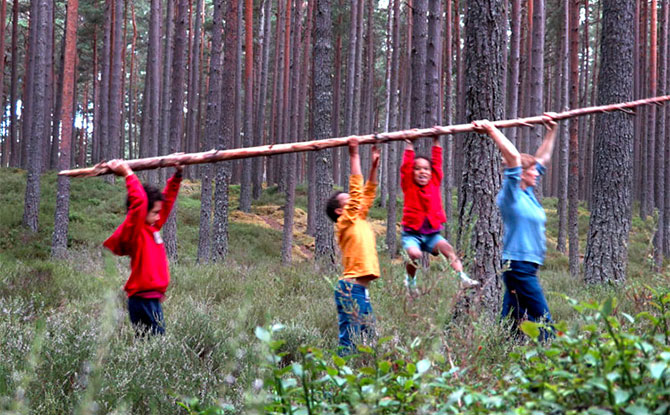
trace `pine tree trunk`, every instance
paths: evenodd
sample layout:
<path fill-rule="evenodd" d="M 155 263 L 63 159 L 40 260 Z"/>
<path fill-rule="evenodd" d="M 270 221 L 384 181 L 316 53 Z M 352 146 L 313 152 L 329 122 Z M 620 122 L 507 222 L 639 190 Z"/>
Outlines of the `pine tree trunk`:
<path fill-rule="evenodd" d="M 410 127 L 417 128 L 425 126 L 426 112 L 426 81 L 427 47 L 428 30 L 427 21 L 427 12 L 428 0 L 413 0 L 413 6 L 412 19 L 413 21 L 411 66 L 412 76 Z M 415 144 L 418 153 L 425 154 L 428 147 L 426 140 L 423 140 Z"/>
<path fill-rule="evenodd" d="M 510 45 L 507 93 L 506 116 L 509 120 L 518 116 L 519 77 L 520 59 L 521 23 L 521 0 L 512 0 L 511 19 L 511 36 Z M 513 128 L 506 131 L 506 135 L 514 145 L 516 143 L 518 128 Z"/>
<path fill-rule="evenodd" d="M 245 0 L 245 23 L 246 27 L 245 32 L 245 100 L 244 123 L 244 138 L 243 147 L 249 147 L 253 146 L 253 95 L 253 0 Z M 252 163 L 250 159 L 246 159 L 242 161 L 242 177 L 240 191 L 240 210 L 244 212 L 251 212 L 252 186 Z"/>
<path fill-rule="evenodd" d="M 651 199 L 648 191 L 649 175 L 650 170 L 647 164 L 648 156 L 648 142 L 646 132 L 647 108 L 643 108 L 638 114 L 638 125 L 636 131 L 635 137 L 639 137 L 640 145 L 638 164 L 640 171 L 639 179 L 640 199 L 640 217 L 645 221 L 650 214 L 653 208 L 650 203 Z M 640 96 L 647 96 L 648 92 L 647 73 L 648 75 L 647 58 L 647 49 L 648 17 L 647 13 L 648 9 L 648 0 L 639 2 L 641 5 L 639 27 L 640 45 L 639 64 L 642 69 L 640 73 Z"/>
<path fill-rule="evenodd" d="M 194 24 L 193 33 L 189 33 L 190 39 L 192 39 L 192 46 L 190 56 L 189 73 L 188 102 L 187 125 L 184 150 L 188 152 L 195 152 L 199 147 L 197 143 L 199 142 L 200 122 L 199 115 L 200 91 L 201 86 L 200 77 L 200 73 L 201 25 L 202 3 L 205 0 L 196 0 L 195 24 Z M 190 178 L 194 176 L 195 169 L 191 168 L 186 170 L 188 176 L 185 176 Z"/>
<path fill-rule="evenodd" d="M 325 139 L 332 135 L 333 89 L 331 76 L 333 72 L 332 57 L 332 31 L 331 8 L 329 0 L 315 0 L 315 18 L 313 42 L 312 86 L 313 98 L 311 115 L 315 139 Z M 328 149 L 315 153 L 315 180 L 317 187 L 316 212 L 325 212 L 326 201 L 332 191 L 333 182 L 332 178 L 331 153 Z M 335 263 L 334 248 L 333 226 L 326 214 L 316 216 L 315 258 L 320 261 L 331 266 Z"/>
<path fill-rule="evenodd" d="M 180 147 L 184 131 L 184 123 L 183 116 L 187 55 L 186 47 L 187 43 L 186 33 L 188 14 L 188 4 L 187 0 L 179 0 L 177 4 L 175 23 L 174 50 L 172 76 L 170 81 L 172 89 L 171 93 L 170 120 L 170 130 L 168 148 L 168 153 L 174 153 L 180 151 Z M 164 226 L 163 230 L 166 252 L 169 258 L 173 259 L 177 259 L 177 227 L 176 223 L 177 207 L 177 203 L 175 203 L 169 217 Z"/>
<path fill-rule="evenodd" d="M 666 148 L 666 118 L 667 106 L 658 107 L 658 112 L 656 115 L 656 142 L 655 163 L 657 167 L 655 171 L 656 176 L 655 181 L 655 197 L 657 202 L 658 212 L 658 224 L 654 239 L 654 258 L 657 272 L 661 271 L 663 263 L 663 253 L 668 240 L 664 238 L 667 218 L 665 214 L 665 174 L 668 169 L 667 162 L 665 158 Z M 667 79 L 668 39 L 668 1 L 663 4 L 661 17 L 660 46 L 659 60 L 660 64 L 659 69 L 658 87 L 657 94 L 667 94 L 668 90 L 666 89 Z"/>
<path fill-rule="evenodd" d="M 452 24 L 452 4 L 451 0 L 446 0 L 445 48 L 445 78 L 444 85 L 445 109 L 444 122 L 448 125 L 453 122 L 453 51 Z M 444 181 L 444 200 L 445 214 L 448 221 L 453 220 L 453 205 L 454 165 L 453 161 L 454 149 L 454 139 L 453 135 L 446 135 L 443 141 L 444 145 L 443 167 Z M 445 226 L 445 236 L 449 241 L 451 238 L 451 226 Z M 517 73 L 518 71 L 518 61 L 517 63 Z"/>
<path fill-rule="evenodd" d="M 625 282 L 628 253 L 627 249 L 631 218 L 632 159 L 633 121 L 631 115 L 621 112 L 601 114 L 597 119 L 596 138 L 596 154 L 593 184 L 593 204 L 584 263 L 585 281 L 589 283 L 610 283 L 621 284 Z M 629 100 L 633 98 L 633 84 L 630 75 L 633 71 L 633 29 L 634 7 L 633 3 L 625 0 L 604 0 L 603 4 L 600 83 L 598 97 L 598 105 Z"/>
<path fill-rule="evenodd" d="M 341 62 L 342 46 L 342 37 L 341 30 L 337 30 L 336 36 L 335 57 L 334 59 L 335 73 L 333 84 L 334 89 L 333 96 L 332 130 L 333 136 L 340 136 L 340 126 L 341 104 L 340 104 L 342 85 L 342 66 Z M 337 185 L 343 185 L 340 181 L 341 177 L 340 172 L 340 155 L 343 149 L 331 149 L 332 159 L 333 177 Z M 342 28 L 342 23 L 343 13 L 339 13 L 338 19 L 336 25 L 337 28 Z M 342 0 L 338 0 L 338 6 L 340 10 L 343 8 Z"/>
<path fill-rule="evenodd" d="M 207 149 L 217 146 L 217 139 L 221 130 L 221 94 L 222 76 L 221 65 L 222 61 L 224 0 L 215 0 L 214 5 L 210 62 L 205 125 L 203 147 Z M 223 162 L 213 166 L 209 164 L 203 166 L 201 181 L 201 202 L 198 252 L 198 263 L 207 263 L 210 259 L 210 231 L 212 212 L 212 175 L 215 169 L 225 168 Z M 227 231 L 222 232 L 227 235 Z"/>
<path fill-rule="evenodd" d="M 158 154 L 163 155 L 168 154 L 168 147 L 170 132 L 170 119 L 171 103 L 172 81 L 173 57 L 174 52 L 173 48 L 174 38 L 174 5 L 177 3 L 173 0 L 167 0 L 165 18 L 163 37 L 165 41 L 162 49 L 163 53 L 163 64 L 161 70 L 162 78 L 160 108 L 161 115 L 160 128 L 160 135 L 158 141 Z M 159 171 L 159 182 L 166 182 L 166 172 L 164 168 Z"/>
<path fill-rule="evenodd" d="M 3 103 L 3 109 L 5 100 L 4 94 L 4 78 L 5 56 L 5 40 L 6 4 L 6 0 L 2 0 L 0 3 L 0 22 L 2 22 L 0 33 L 0 50 L 2 59 L 0 59 L 0 75 L 2 76 L 3 80 L 0 84 L 0 102 Z M 9 137 L 5 136 L 3 143 L 5 148 L 0 148 L 2 155 L 0 162 L 0 167 L 6 167 L 9 162 L 10 142 Z M 4 118 L 4 114 L 1 115 L 0 120 Z"/>
<path fill-rule="evenodd" d="M 21 147 L 18 141 L 18 126 L 17 111 L 18 89 L 18 69 L 19 65 L 18 48 L 18 30 L 19 8 L 19 4 L 18 0 L 14 0 L 12 10 L 12 31 L 11 54 L 12 65 L 11 70 L 10 103 L 10 139 L 11 143 L 10 166 L 17 167 L 20 165 L 21 157 Z"/>
<path fill-rule="evenodd" d="M 670 161 L 670 110 L 665 105 L 665 131 L 664 135 L 665 143 L 665 147 L 664 158 L 665 162 L 664 175 L 664 200 L 663 204 L 664 218 L 664 254 L 666 258 L 670 257 L 670 167 L 667 165 Z M 666 94 L 670 93 L 670 39 L 667 38 L 670 37 L 670 3 L 664 2 L 663 7 L 665 19 L 666 29 L 665 33 L 666 45 L 667 50 L 665 59 L 662 63 L 666 73 L 665 92 Z"/>
<path fill-rule="evenodd" d="M 357 25 L 360 0 L 351 0 L 350 11 L 350 27 L 348 51 L 347 66 L 347 73 L 345 90 L 344 123 L 344 129 L 343 134 L 349 135 L 354 133 L 353 126 L 354 111 L 356 64 L 356 51 L 357 39 L 359 35 L 357 31 Z M 340 149 L 340 182 L 346 191 L 348 187 L 349 161 L 344 149 Z"/>
<path fill-rule="evenodd" d="M 391 10 L 391 3 L 389 3 L 389 20 L 391 20 L 391 40 L 390 51 L 391 55 L 389 69 L 390 73 L 389 92 L 388 90 L 389 102 L 389 110 L 387 131 L 393 131 L 398 129 L 399 125 L 399 75 L 400 43 L 399 39 L 400 33 L 400 0 L 392 0 L 392 13 Z M 398 251 L 397 244 L 397 200 L 398 172 L 397 157 L 396 153 L 398 147 L 397 143 L 393 142 L 387 144 L 388 160 L 388 165 L 387 184 L 389 201 L 387 207 L 387 220 L 386 243 L 390 257 L 395 257 Z"/>
<path fill-rule="evenodd" d="M 243 89 L 242 74 L 243 61 L 242 56 L 242 49 L 244 38 L 243 10 L 242 5 L 238 6 L 237 25 L 237 41 L 236 54 L 235 81 L 235 98 L 234 139 L 233 143 L 234 148 L 238 148 L 242 147 L 242 139 L 241 135 L 243 126 L 242 115 L 243 110 L 242 87 Z M 237 160 L 232 162 L 232 182 L 236 184 L 241 184 L 242 166 L 247 160 Z"/>
<path fill-rule="evenodd" d="M 129 89 L 128 112 L 129 134 L 128 144 L 129 150 L 129 158 L 137 158 L 139 154 L 137 150 L 140 144 L 136 142 L 136 128 L 137 88 L 135 84 L 135 60 L 137 37 L 137 31 L 136 16 L 134 4 L 131 4 L 131 10 L 132 28 L 131 53 L 129 73 Z M 85 104 L 86 100 L 83 101 Z"/>
<path fill-rule="evenodd" d="M 31 9 L 32 20 L 30 30 L 30 39 L 31 53 L 33 57 L 30 61 L 31 68 L 27 69 L 32 73 L 30 81 L 32 85 L 30 89 L 31 96 L 30 115 L 25 117 L 31 121 L 30 136 L 26 137 L 27 143 L 28 170 L 23 217 L 23 225 L 33 232 L 37 232 L 39 221 L 40 189 L 40 178 L 43 152 L 42 147 L 43 138 L 48 130 L 45 124 L 46 105 L 47 71 L 46 73 L 49 46 L 47 44 L 50 21 L 48 11 L 52 4 L 49 0 L 35 0 Z"/>
<path fill-rule="evenodd" d="M 78 17 L 78 0 L 68 0 L 65 26 L 64 49 L 64 57 L 62 69 L 63 76 L 62 81 L 62 111 L 60 115 L 62 128 L 60 141 L 58 169 L 61 170 L 70 168 L 71 144 L 73 125 L 73 107 L 75 99 L 75 80 L 76 40 Z M 67 237 L 69 221 L 70 178 L 66 176 L 58 176 L 58 185 L 51 253 L 55 257 L 60 258 L 64 257 L 67 250 Z"/>
<path fill-rule="evenodd" d="M 161 0 L 151 0 L 151 12 L 149 26 L 146 74 L 143 100 L 142 121 L 141 125 L 142 131 L 140 150 L 140 154 L 144 157 L 157 156 L 159 147 L 160 121 L 161 63 L 160 49 L 161 5 Z M 147 181 L 154 186 L 158 184 L 158 170 L 150 170 L 145 176 Z"/>
<path fill-rule="evenodd" d="M 530 83 L 530 114 L 535 115 L 544 113 L 543 105 L 544 65 L 545 46 L 544 48 L 545 24 L 545 0 L 533 0 L 535 4 L 533 8 L 532 49 Z M 544 126 L 535 126 L 530 129 L 530 143 L 529 152 L 534 153 L 542 141 L 544 129 Z M 542 187 L 537 185 L 536 192 L 540 191 Z"/>
<path fill-rule="evenodd" d="M 98 114 L 100 118 L 98 137 L 100 150 L 99 157 L 102 159 L 110 159 L 109 130 L 110 81 L 111 59 L 111 54 L 112 50 L 111 43 L 112 40 L 111 35 L 112 26 L 113 0 L 106 0 L 105 18 L 103 32 L 103 41 L 101 57 L 101 66 L 99 107 Z"/>
<path fill-rule="evenodd" d="M 49 170 L 56 170 L 59 163 L 59 140 L 61 120 L 60 115 L 62 112 L 63 80 L 64 74 L 63 70 L 64 66 L 64 62 L 65 42 L 61 42 L 61 48 L 59 56 L 59 60 L 58 79 L 56 85 L 56 99 L 53 114 L 53 121 L 51 127 L 51 145 L 49 165 Z M 64 26 L 63 31 L 63 38 L 65 38 L 65 32 L 66 28 Z"/>
<path fill-rule="evenodd" d="M 216 172 L 212 254 L 213 261 L 223 261 L 226 257 L 228 250 L 228 221 L 229 199 L 228 190 L 231 176 L 230 163 L 218 163 Z M 234 140 L 235 108 L 235 73 L 237 62 L 235 54 L 225 53 L 223 61 L 223 65 L 221 97 L 221 119 L 220 123 L 218 149 L 227 149 Z M 225 36 L 224 45 L 227 51 L 236 49 L 238 33 L 238 25 L 237 21 L 239 0 L 232 0 L 227 3 L 224 32 Z"/>
<path fill-rule="evenodd" d="M 268 74 L 270 57 L 271 41 L 271 8 L 272 4 L 271 0 L 264 0 L 262 10 L 261 25 L 259 42 L 261 53 L 261 61 L 259 67 L 261 67 L 260 76 L 259 98 L 257 103 L 256 118 L 256 131 L 254 135 L 255 145 L 262 145 L 265 134 L 265 118 L 268 88 Z M 254 199 L 261 198 L 263 177 L 263 163 L 264 159 L 257 158 L 253 160 L 253 191 L 252 195 Z"/>
<path fill-rule="evenodd" d="M 459 231 L 457 245 L 472 253 L 473 258 L 466 258 L 466 264 L 471 261 L 470 272 L 471 277 L 482 282 L 482 289 L 479 294 L 482 302 L 482 308 L 492 315 L 499 310 L 501 283 L 498 273 L 500 268 L 501 236 L 501 225 L 500 214 L 495 202 L 495 192 L 501 186 L 500 174 L 497 160 L 499 156 L 498 151 L 490 140 L 482 140 L 480 134 L 468 133 L 464 142 L 464 164 L 461 197 L 459 201 Z M 465 50 L 465 70 L 469 75 L 465 80 L 465 112 L 468 116 L 468 121 L 480 119 L 499 119 L 504 116 L 503 77 L 504 66 L 502 49 L 506 48 L 506 38 L 503 32 L 505 26 L 502 0 L 473 0 L 468 2 L 465 24 L 466 35 Z"/>
<path fill-rule="evenodd" d="M 568 183 L 568 226 L 569 248 L 569 265 L 571 275 L 576 278 L 580 273 L 579 252 L 578 215 L 579 167 L 578 119 L 572 118 L 570 122 L 569 170 Z M 579 0 L 570 0 L 570 91 L 570 108 L 577 108 L 579 104 L 578 87 L 579 83 L 578 74 L 578 43 L 579 26 L 578 22 L 579 4 Z"/>
<path fill-rule="evenodd" d="M 557 243 L 557 250 L 564 254 L 567 252 L 568 208 L 568 162 L 569 144 L 568 127 L 565 123 L 561 123 L 558 138 L 558 149 L 559 153 L 558 162 L 558 200 L 557 207 L 559 219 Z M 569 85 L 569 29 L 570 25 L 569 4 L 569 0 L 562 0 L 562 9 L 563 17 L 561 39 L 561 55 L 560 59 L 561 73 L 560 98 L 561 104 L 561 109 L 567 109 L 569 101 L 570 86 Z"/>

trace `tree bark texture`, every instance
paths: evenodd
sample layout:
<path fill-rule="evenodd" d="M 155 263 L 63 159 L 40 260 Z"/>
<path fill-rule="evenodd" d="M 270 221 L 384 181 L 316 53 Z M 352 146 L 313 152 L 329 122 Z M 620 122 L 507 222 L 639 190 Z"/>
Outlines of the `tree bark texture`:
<path fill-rule="evenodd" d="M 482 307 L 492 315 L 499 311 L 501 283 L 498 273 L 500 269 L 501 235 L 501 218 L 494 198 L 501 182 L 497 149 L 492 141 L 483 139 L 478 134 L 470 133 L 465 137 L 463 176 L 459 206 L 459 231 L 457 245 L 466 251 L 466 263 L 469 267 L 471 277 L 482 282 L 481 297 Z M 468 2 L 465 25 L 465 70 L 469 75 L 465 80 L 465 103 L 466 119 L 470 121 L 478 119 L 498 119 L 504 115 L 503 76 L 502 49 L 506 48 L 506 39 L 503 4 L 503 0 L 474 0 Z"/>
<path fill-rule="evenodd" d="M 19 65 L 18 48 L 18 30 L 19 8 L 19 4 L 18 0 L 14 0 L 12 10 L 12 27 L 11 58 L 12 63 L 11 72 L 10 101 L 10 140 L 11 144 L 10 155 L 10 166 L 17 167 L 20 165 L 21 157 L 21 147 L 18 141 L 18 123 L 17 110 L 18 88 L 18 69 Z"/>
<path fill-rule="evenodd" d="M 628 236 L 631 222 L 632 153 L 633 131 L 633 120 L 630 114 L 618 112 L 600 115 L 597 120 L 595 164 L 593 182 L 593 202 L 584 265 L 584 280 L 589 283 L 607 283 L 622 284 L 626 278 Z M 624 0 L 603 0 L 603 9 L 601 53 L 602 63 L 599 78 L 598 104 L 604 104 L 633 98 L 633 85 L 630 75 L 633 71 L 633 29 L 634 7 L 632 2 Z"/>
<path fill-rule="evenodd" d="M 253 127 L 253 36 L 253 0 L 245 0 L 245 71 L 244 75 L 245 83 L 244 137 L 244 147 L 252 146 L 254 142 L 253 136 L 254 132 Z M 242 169 L 240 193 L 240 210 L 244 212 L 251 212 L 252 186 L 252 167 L 251 160 L 246 160 L 242 162 Z"/>
<path fill-rule="evenodd" d="M 411 69 L 412 73 L 411 82 L 411 102 L 410 127 L 415 128 L 424 127 L 426 116 L 426 75 L 427 47 L 428 29 L 427 18 L 428 0 L 414 0 L 412 16 L 413 24 L 411 58 Z M 427 145 L 424 141 L 417 144 L 417 152 L 421 154 L 426 153 Z"/>
<path fill-rule="evenodd" d="M 579 172 L 579 151 L 578 130 L 579 120 L 571 119 L 570 125 L 569 167 L 568 184 L 568 225 L 569 247 L 569 266 L 571 275 L 576 278 L 580 274 L 579 251 L 578 216 Z M 578 60 L 579 0 L 570 0 L 570 82 L 570 107 L 574 108 L 579 105 L 578 84 L 579 86 L 578 69 Z"/>
<path fill-rule="evenodd" d="M 332 36 L 332 24 L 330 0 L 315 0 L 315 18 L 313 42 L 312 89 L 313 93 L 312 112 L 312 121 L 314 132 L 314 138 L 318 140 L 327 138 L 332 134 L 333 90 L 331 75 L 333 71 L 332 59 L 333 53 L 331 40 Z M 315 256 L 318 260 L 331 265 L 335 263 L 333 225 L 325 213 L 325 207 L 327 199 L 332 191 L 333 182 L 330 150 L 323 150 L 316 153 L 315 158 L 315 179 L 317 188 L 316 211 L 322 213 L 316 217 L 315 232 Z"/>
<path fill-rule="evenodd" d="M 75 84 L 76 41 L 78 17 L 78 0 L 68 0 L 65 29 L 62 91 L 63 95 L 62 102 L 62 111 L 60 115 L 62 128 L 61 132 L 58 167 L 60 169 L 68 168 L 70 164 L 71 148 L 73 125 L 73 111 Z M 67 237 L 69 222 L 70 178 L 63 176 L 59 176 L 52 243 L 51 252 L 52 256 L 59 258 L 64 257 L 67 250 Z"/>

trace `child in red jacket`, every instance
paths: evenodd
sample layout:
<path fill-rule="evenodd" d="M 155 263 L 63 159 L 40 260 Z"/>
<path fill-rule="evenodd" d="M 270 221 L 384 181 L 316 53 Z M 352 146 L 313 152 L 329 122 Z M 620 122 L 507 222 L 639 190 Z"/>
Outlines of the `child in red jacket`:
<path fill-rule="evenodd" d="M 404 195 L 402 245 L 411 260 L 406 265 L 405 285 L 410 295 L 417 295 L 416 282 L 417 262 L 426 251 L 436 256 L 440 253 L 445 256 L 454 270 L 458 273 L 463 285 L 467 287 L 478 285 L 477 281 L 470 279 L 464 271 L 461 262 L 453 248 L 440 233 L 447 220 L 443 209 L 440 185 L 443 177 L 442 164 L 442 150 L 438 136 L 434 137 L 431 158 L 416 156 L 412 142 L 407 140 L 400 173 L 401 185 Z"/>
<path fill-rule="evenodd" d="M 111 160 L 106 164 L 116 175 L 125 177 L 127 192 L 127 214 L 125 220 L 103 244 L 107 248 L 117 255 L 131 257 L 131 274 L 124 287 L 128 297 L 128 308 L 131 322 L 135 327 L 137 333 L 141 335 L 149 331 L 153 334 L 164 334 L 164 320 L 161 304 L 170 280 L 167 258 L 160 230 L 166 221 L 177 197 L 181 180 L 182 167 L 177 165 L 177 171 L 167 182 L 165 189 L 161 194 L 154 186 L 147 185 L 143 186 L 125 161 L 121 160 Z"/>

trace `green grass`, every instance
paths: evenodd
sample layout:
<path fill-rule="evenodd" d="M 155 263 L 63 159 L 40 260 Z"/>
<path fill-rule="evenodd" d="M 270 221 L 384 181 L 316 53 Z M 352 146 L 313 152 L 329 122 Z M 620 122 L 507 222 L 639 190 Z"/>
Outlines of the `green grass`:
<path fill-rule="evenodd" d="M 21 226 L 25 172 L 0 168 L 0 307 L 0 409 L 43 414 L 97 411 L 104 413 L 181 413 L 175 402 L 194 396 L 206 403 L 227 402 L 241 409 L 255 379 L 261 378 L 259 345 L 254 336 L 254 327 L 282 323 L 286 328 L 278 335 L 284 341 L 285 363 L 298 356 L 297 347 L 304 344 L 332 350 L 337 344 L 337 323 L 332 290 L 339 268 L 318 268 L 308 260 L 286 267 L 280 265 L 281 231 L 243 223 L 230 223 L 230 255 L 223 264 L 196 265 L 200 202 L 197 184 L 189 184 L 178 200 L 178 262 L 171 264 L 171 284 L 164 306 L 168 335 L 146 341 L 136 340 L 128 322 L 122 287 L 128 275 L 128 259 L 115 257 L 101 248 L 101 243 L 123 219 L 125 195 L 123 183 L 110 184 L 101 179 L 77 179 L 72 181 L 68 258 L 56 262 L 49 258 L 55 201 L 56 175 L 43 176 L 39 233 L 32 234 Z M 481 385 L 494 385 L 496 377 L 507 365 L 507 354 L 519 346 L 501 341 L 502 329 L 485 314 L 469 316 L 465 321 L 453 321 L 453 309 L 460 297 L 456 280 L 443 262 L 434 262 L 429 271 L 420 274 L 420 286 L 431 289 L 416 302 L 407 302 L 402 284 L 403 266 L 380 254 L 382 278 L 370 286 L 380 336 L 392 338 L 382 346 L 387 351 L 409 349 L 413 343 L 419 354 L 442 353 L 447 345 L 455 365 L 469 367 L 468 378 Z M 576 325 L 579 319 L 563 295 L 584 301 L 601 300 L 616 293 L 621 311 L 636 313 L 644 304 L 644 284 L 667 285 L 667 277 L 652 275 L 648 264 L 653 225 L 635 218 L 629 244 L 629 281 L 624 289 L 588 287 L 568 276 L 568 260 L 549 243 L 547 267 L 540 274 L 554 318 Z M 548 219 L 548 239 L 556 240 L 556 199 L 544 198 Z M 254 206 L 282 205 L 285 197 L 274 187 L 269 187 Z M 580 208 L 581 250 L 585 246 L 588 212 Z M 295 206 L 306 210 L 306 188 L 299 185 Z M 372 219 L 385 220 L 387 211 L 376 204 L 369 214 Z M 231 186 L 231 208 L 236 208 L 240 187 Z"/>

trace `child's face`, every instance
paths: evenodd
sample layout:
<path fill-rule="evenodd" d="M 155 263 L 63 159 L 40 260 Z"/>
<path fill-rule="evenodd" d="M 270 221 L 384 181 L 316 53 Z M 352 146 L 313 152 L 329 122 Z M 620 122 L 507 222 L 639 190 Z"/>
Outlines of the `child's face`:
<path fill-rule="evenodd" d="M 432 176 L 432 171 L 430 163 L 425 159 L 421 158 L 417 158 L 414 162 L 413 171 L 413 175 L 414 181 L 417 185 L 422 187 L 428 184 Z"/>
<path fill-rule="evenodd" d="M 337 214 L 340 215 L 343 213 L 344 208 L 349 201 L 351 196 L 347 193 L 339 193 L 337 197 L 340 206 L 336 211 Z"/>
<path fill-rule="evenodd" d="M 163 202 L 161 201 L 156 201 L 151 208 L 148 213 L 145 220 L 146 224 L 152 226 L 158 221 L 160 220 L 160 210 L 161 212 Z"/>

